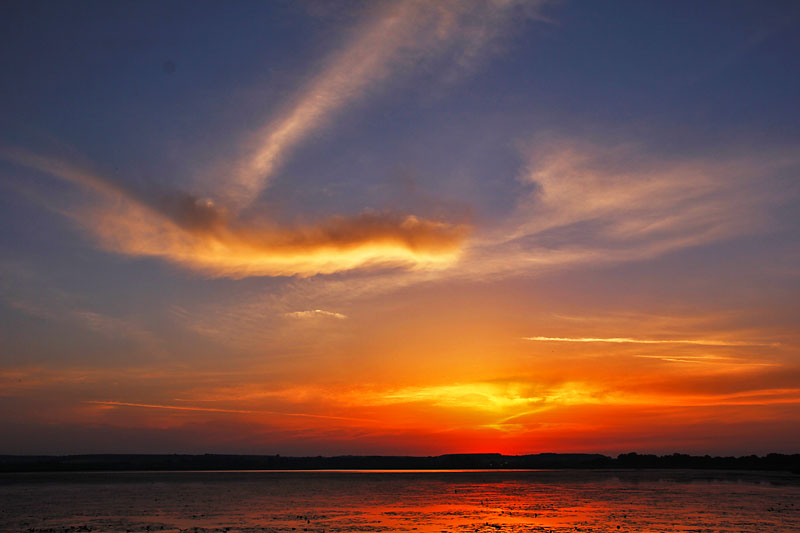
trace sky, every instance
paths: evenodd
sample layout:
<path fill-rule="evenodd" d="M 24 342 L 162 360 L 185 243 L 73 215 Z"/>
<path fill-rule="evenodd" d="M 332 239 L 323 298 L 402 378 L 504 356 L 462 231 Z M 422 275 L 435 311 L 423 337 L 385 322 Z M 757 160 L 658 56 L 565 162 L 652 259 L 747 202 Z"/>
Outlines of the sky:
<path fill-rule="evenodd" d="M 26 2 L 14 0 L 0 7 L 0 421 L 0 454 L 143 453 L 245 453 L 290 455 L 593 452 L 733 454 L 798 453 L 800 426 L 800 5 L 796 2 L 507 0 Z"/>

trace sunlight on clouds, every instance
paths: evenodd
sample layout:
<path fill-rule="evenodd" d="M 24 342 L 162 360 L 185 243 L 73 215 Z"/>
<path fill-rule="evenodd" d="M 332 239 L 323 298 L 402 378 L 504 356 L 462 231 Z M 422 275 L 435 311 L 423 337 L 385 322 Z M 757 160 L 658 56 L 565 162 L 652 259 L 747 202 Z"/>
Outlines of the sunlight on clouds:
<path fill-rule="evenodd" d="M 59 417 L 88 418 L 143 426 L 178 427 L 189 421 L 218 422 L 222 417 L 245 425 L 250 433 L 266 426 L 291 431 L 323 431 L 355 427 L 374 432 L 410 431 L 416 436 L 428 432 L 452 434 L 456 438 L 478 431 L 491 431 L 512 439 L 536 432 L 542 436 L 557 433 L 562 424 L 602 428 L 611 425 L 624 428 L 637 416 L 649 416 L 654 410 L 682 418 L 684 425 L 702 419 L 703 413 L 694 413 L 699 408 L 729 413 L 731 420 L 750 420 L 771 407 L 800 405 L 800 390 L 790 384 L 749 378 L 745 381 L 730 373 L 714 378 L 733 386 L 675 388 L 672 379 L 685 379 L 685 373 L 664 378 L 663 387 L 647 384 L 653 372 L 609 375 L 593 370 L 574 373 L 574 379 L 537 381 L 536 377 L 486 381 L 445 382 L 410 386 L 342 384 L 269 385 L 269 379 L 259 379 L 250 372 L 228 376 L 214 372 L 193 375 L 180 368 L 165 372 L 96 371 L 18 368 L 0 372 L 1 397 L 35 397 L 43 391 L 57 391 Z M 143 384 L 164 394 L 139 397 Z M 38 411 L 30 416 L 38 419 L 50 416 Z M 776 370 L 758 370 L 777 377 Z M 616 418 L 623 411 L 628 418 Z M 728 411 L 732 408 L 752 411 Z"/>
<path fill-rule="evenodd" d="M 594 343 L 635 344 L 686 344 L 712 346 L 780 346 L 776 343 L 764 343 L 740 341 L 728 341 L 709 339 L 644 339 L 622 338 L 618 337 L 610 338 L 590 338 L 574 337 L 576 338 L 535 336 L 533 337 L 523 337 L 524 340 L 532 341 L 553 342 Z"/>
<path fill-rule="evenodd" d="M 404 219 L 370 214 L 347 218 L 337 218 L 313 227 L 253 229 L 222 226 L 207 232 L 191 232 L 135 206 L 125 210 L 95 210 L 82 219 L 86 228 L 97 236 L 105 248 L 128 255 L 159 257 L 210 276 L 238 278 L 250 276 L 280 276 L 324 274 L 365 267 L 384 266 L 399 266 L 419 268 L 432 268 L 446 266 L 457 259 L 459 243 L 464 232 L 463 228 L 408 217 Z"/>
<path fill-rule="evenodd" d="M 7 151 L 0 154 L 15 162 L 48 173 L 97 193 L 104 202 L 102 206 L 72 214 L 90 234 L 95 235 L 104 248 L 127 255 L 159 257 L 214 277 L 281 276 L 325 274 L 366 267 L 402 266 L 412 268 L 440 268 L 456 261 L 467 227 L 422 219 L 411 215 L 403 217 L 389 214 L 368 213 L 347 217 L 333 217 L 314 226 L 281 227 L 229 219 L 225 210 L 191 195 L 170 191 L 139 191 L 126 189 L 107 179 L 60 160 L 30 155 L 23 152 Z"/>
<path fill-rule="evenodd" d="M 597 402 L 602 395 L 588 385 L 579 383 L 566 383 L 554 388 L 545 388 L 526 383 L 499 383 L 485 382 L 421 387 L 411 387 L 385 393 L 374 400 L 380 403 L 424 402 L 440 407 L 469 409 L 502 412 L 525 407 L 538 406 L 568 405 Z"/>
<path fill-rule="evenodd" d="M 673 363 L 680 363 L 694 365 L 706 365 L 727 367 L 733 370 L 738 370 L 745 371 L 750 367 L 759 367 L 780 366 L 780 363 L 756 362 L 743 360 L 739 358 L 710 355 L 691 355 L 669 356 L 647 355 L 635 355 L 639 358 L 652 359 Z"/>
<path fill-rule="evenodd" d="M 320 317 L 327 318 L 332 318 L 341 320 L 349 318 L 345 315 L 340 313 L 322 310 L 320 309 L 313 309 L 315 310 L 300 311 L 285 313 L 286 317 L 302 319 L 308 319 Z"/>
<path fill-rule="evenodd" d="M 523 434 L 534 430 L 547 412 L 561 412 L 567 408 L 578 414 L 581 409 L 597 407 L 604 409 L 616 407 L 646 412 L 650 409 L 707 407 L 714 408 L 800 404 L 800 390 L 794 388 L 762 389 L 729 393 L 665 392 L 661 393 L 637 391 L 607 383 L 601 387 L 588 381 L 572 381 L 549 385 L 520 381 L 496 381 L 447 384 L 382 389 L 358 387 L 353 388 L 305 387 L 301 392 L 295 388 L 244 394 L 256 403 L 248 403 L 255 412 L 265 412 L 274 401 L 286 401 L 299 406 L 308 413 L 324 411 L 326 417 L 338 412 L 355 422 L 369 416 L 359 417 L 360 412 L 384 421 L 380 427 L 398 429 L 406 426 L 414 417 L 413 413 L 425 412 L 427 422 L 417 428 L 429 426 L 440 431 L 490 429 L 509 434 Z M 236 400 L 237 391 L 231 388 L 225 396 L 226 401 Z"/>
<path fill-rule="evenodd" d="M 261 387 L 257 385 L 227 388 L 219 391 L 207 391 L 184 401 L 245 401 L 276 400 L 297 404 L 317 404 L 334 405 L 344 408 L 352 409 L 409 404 L 422 404 L 437 408 L 454 409 L 492 413 L 501 413 L 534 407 L 551 407 L 557 405 L 574 405 L 606 401 L 613 396 L 609 391 L 602 391 L 587 383 L 579 382 L 568 382 L 552 386 L 546 386 L 528 382 L 499 381 L 460 383 L 396 388 L 390 387 L 384 388 L 359 386 L 337 387 L 311 386 L 276 389 Z"/>

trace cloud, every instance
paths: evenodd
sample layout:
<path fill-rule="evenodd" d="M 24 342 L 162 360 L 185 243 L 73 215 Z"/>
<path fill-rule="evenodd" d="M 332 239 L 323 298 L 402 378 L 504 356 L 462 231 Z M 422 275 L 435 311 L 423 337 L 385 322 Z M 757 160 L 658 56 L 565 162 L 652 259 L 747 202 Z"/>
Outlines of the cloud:
<path fill-rule="evenodd" d="M 740 341 L 729 341 L 710 339 L 641 339 L 614 337 L 615 338 L 593 338 L 571 337 L 553 337 L 535 336 L 533 337 L 524 337 L 523 340 L 533 341 L 556 342 L 589 343 L 643 344 L 686 344 L 710 346 L 780 346 L 776 343 L 764 343 Z"/>
<path fill-rule="evenodd" d="M 129 205 L 124 209 L 103 209 L 94 211 L 83 217 L 83 225 L 97 237 L 103 248 L 128 255 L 158 257 L 213 277 L 281 276 L 326 274 L 359 268 L 381 266 L 402 266 L 412 268 L 429 268 L 450 264 L 456 259 L 467 228 L 444 223 L 383 213 L 366 213 L 350 217 L 334 217 L 315 225 L 290 227 L 256 226 L 221 223 L 206 231 L 189 231 L 162 217 L 157 217 L 135 205 Z"/>
<path fill-rule="evenodd" d="M 184 411 L 195 411 L 206 412 L 225 413 L 248 414 L 254 413 L 254 411 L 248 410 L 225 409 L 217 408 L 211 408 L 187 406 L 177 406 L 153 404 L 133 403 L 126 402 L 108 401 L 88 400 L 84 403 L 112 407 L 137 407 L 155 409 L 162 409 Z"/>
<path fill-rule="evenodd" d="M 777 404 L 800 404 L 800 388 L 764 388 L 734 392 L 726 394 L 700 391 L 680 393 L 645 392 L 595 383 L 588 381 L 576 381 L 550 385 L 543 385 L 532 382 L 483 382 L 425 386 L 383 391 L 362 396 L 363 405 L 385 405 L 419 403 L 445 409 L 459 409 L 503 416 L 499 424 L 524 416 L 558 408 L 596 405 L 605 407 L 614 405 L 646 407 L 651 406 L 665 407 L 669 406 L 682 407 L 705 406 L 712 407 L 735 406 L 763 406 Z"/>
<path fill-rule="evenodd" d="M 344 108 L 360 100 L 371 88 L 390 77 L 440 58 L 457 68 L 464 68 L 477 59 L 488 44 L 504 31 L 508 24 L 527 16 L 538 17 L 536 9 L 544 0 L 517 0 L 495 1 L 471 0 L 403 0 L 385 3 L 355 31 L 344 46 L 332 53 L 319 73 L 311 77 L 287 106 L 252 139 L 250 153 L 237 163 L 232 182 L 226 178 L 221 194 L 233 204 L 240 206 L 248 204 L 266 187 L 270 179 L 297 146 Z"/>
<path fill-rule="evenodd" d="M 267 222 L 236 219 L 210 201 L 179 191 L 130 188 L 69 162 L 40 156 L 17 150 L 2 150 L 0 155 L 12 161 L 47 173 L 94 192 L 102 201 L 99 206 L 70 213 L 87 232 L 94 236 L 105 249 L 126 255 L 158 257 L 212 277 L 283 276 L 307 276 L 375 266 L 434 267 L 449 264 L 456 259 L 467 230 L 466 226 L 389 213 L 367 212 L 352 216 L 336 216 L 312 225 L 280 226 Z"/>
<path fill-rule="evenodd" d="M 800 390 L 795 387 L 777 387 L 764 383 L 759 386 L 750 381 L 750 385 L 730 391 L 698 390 L 646 390 L 630 382 L 630 376 L 618 380 L 578 379 L 552 383 L 538 382 L 535 378 L 470 382 L 442 383 L 418 386 L 398 387 L 358 386 L 335 387 L 306 386 L 301 389 L 294 388 L 265 390 L 255 384 L 255 394 L 248 387 L 228 389 L 218 400 L 253 405 L 276 401 L 305 406 L 305 410 L 312 411 L 323 407 L 334 412 L 357 412 L 363 409 L 371 413 L 378 409 L 409 413 L 424 408 L 432 418 L 447 413 L 471 413 L 487 420 L 504 422 L 519 417 L 554 409 L 588 406 L 609 406 L 666 407 L 767 405 L 800 403 Z M 202 391 L 195 402 L 208 397 L 209 391 Z M 716 375 L 717 380 L 727 379 Z"/>
<path fill-rule="evenodd" d="M 738 370 L 744 370 L 750 367 L 769 367 L 782 366 L 777 363 L 753 362 L 732 357 L 723 357 L 711 355 L 686 355 L 669 357 L 665 356 L 651 355 L 636 355 L 636 357 L 650 359 L 654 359 L 672 363 L 678 363 L 696 365 L 706 365 L 727 367 Z"/>
<path fill-rule="evenodd" d="M 333 318 L 341 320 L 349 318 L 345 315 L 340 313 L 316 309 L 312 310 L 291 312 L 285 314 L 286 317 L 302 319 L 308 319 L 320 317 L 329 318 Z"/>
<path fill-rule="evenodd" d="M 112 407 L 134 407 L 152 409 L 158 409 L 178 411 L 190 411 L 235 414 L 253 414 L 308 418 L 328 420 L 358 422 L 373 422 L 372 420 L 359 418 L 303 413 L 256 410 L 244 410 L 189 406 L 182 406 L 155 404 L 137 403 L 111 401 L 88 400 L 84 403 Z"/>
<path fill-rule="evenodd" d="M 567 243 L 600 246 L 613 249 L 645 249 L 657 251 L 703 243 L 751 231 L 763 222 L 763 203 L 770 198 L 756 186 L 785 164 L 785 160 L 762 157 L 668 158 L 631 144 L 609 145 L 576 140 L 549 140 L 533 146 L 527 153 L 528 165 L 519 180 L 533 187 L 533 193 L 520 203 L 520 223 L 513 238 L 534 240 L 544 247 L 556 248 Z"/>
<path fill-rule="evenodd" d="M 608 395 L 587 384 L 575 383 L 565 383 L 551 387 L 547 387 L 528 382 L 512 382 L 484 382 L 410 387 L 383 392 L 371 400 L 377 405 L 386 404 L 417 402 L 429 403 L 437 407 L 469 409 L 483 411 L 502 411 L 559 405 L 571 405 L 607 401 Z"/>
<path fill-rule="evenodd" d="M 592 142 L 580 139 L 540 138 L 523 149 L 525 164 L 518 180 L 528 189 L 520 195 L 516 208 L 499 224 L 476 235 L 469 244 L 460 263 L 460 274 L 465 277 L 478 278 L 529 275 L 580 264 L 603 264 L 650 259 L 667 253 L 762 231 L 771 226 L 770 210 L 784 201 L 791 192 L 779 183 L 782 174 L 797 171 L 798 157 L 782 153 L 758 153 L 716 154 L 706 157 L 665 156 L 643 145 Z"/>

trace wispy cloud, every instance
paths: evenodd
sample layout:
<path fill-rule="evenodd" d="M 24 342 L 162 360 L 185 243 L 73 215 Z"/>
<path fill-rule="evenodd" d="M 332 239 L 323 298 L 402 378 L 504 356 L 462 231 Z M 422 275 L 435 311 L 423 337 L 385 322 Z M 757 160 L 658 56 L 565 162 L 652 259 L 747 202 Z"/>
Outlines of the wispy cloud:
<path fill-rule="evenodd" d="M 206 407 L 184 406 L 124 402 L 92 400 L 89 400 L 84 403 L 114 407 L 132 407 L 154 409 L 160 409 L 178 411 L 190 411 L 237 414 L 266 414 L 276 416 L 282 416 L 308 418 L 356 422 L 374 422 L 371 420 L 358 418 L 315 414 L 257 410 L 245 410 L 214 408 Z"/>
<path fill-rule="evenodd" d="M 604 145 L 574 140 L 543 140 L 528 151 L 528 164 L 520 179 L 534 188 L 533 193 L 522 205 L 524 218 L 516 235 L 535 235 L 544 243 L 556 239 L 576 224 L 581 224 L 583 238 L 602 238 L 606 242 L 624 242 L 640 245 L 647 242 L 692 238 L 698 243 L 751 229 L 758 216 L 757 206 L 766 198 L 751 186 L 766 169 L 780 167 L 781 161 L 767 160 L 759 161 L 738 156 L 705 160 L 660 157 L 634 145 Z"/>
<path fill-rule="evenodd" d="M 532 341 L 555 342 L 586 343 L 604 343 L 627 344 L 683 344 L 713 346 L 768 346 L 773 347 L 780 345 L 776 343 L 765 343 L 742 341 L 730 341 L 710 339 L 641 339 L 618 337 L 605 338 L 577 337 L 556 337 L 534 336 L 532 337 L 523 337 L 524 340 Z"/>
<path fill-rule="evenodd" d="M 158 257 L 210 276 L 225 277 L 313 275 L 373 266 L 437 267 L 448 264 L 456 259 L 467 230 L 465 226 L 387 213 L 368 212 L 349 217 L 337 216 L 313 225 L 281 226 L 265 221 L 256 222 L 231 218 L 226 209 L 218 207 L 214 203 L 180 191 L 140 190 L 123 186 L 115 181 L 70 162 L 36 155 L 20 150 L 0 150 L 0 157 L 45 172 L 96 193 L 102 201 L 100 206 L 71 213 L 74 218 L 108 250 L 128 255 Z"/>
<path fill-rule="evenodd" d="M 451 64 L 464 65 L 473 61 L 487 44 L 502 32 L 508 23 L 519 19 L 521 15 L 535 15 L 535 10 L 544 0 L 483 1 L 479 0 L 399 0 L 384 4 L 355 31 L 350 39 L 330 56 L 321 71 L 314 75 L 277 117 L 263 128 L 253 139 L 251 153 L 238 163 L 232 183 L 226 181 L 221 193 L 235 205 L 246 205 L 262 191 L 276 171 L 299 144 L 347 106 L 359 100 L 380 82 L 444 55 Z"/>
<path fill-rule="evenodd" d="M 474 255 L 476 273 L 492 271 L 497 275 L 542 271 L 560 266 L 586 263 L 597 264 L 648 259 L 670 252 L 759 231 L 768 226 L 768 206 L 781 201 L 780 188 L 763 186 L 787 169 L 797 167 L 798 158 L 785 154 L 753 154 L 717 155 L 710 158 L 663 156 L 640 145 L 595 143 L 579 139 L 541 138 L 523 150 L 527 162 L 519 178 L 529 189 L 501 228 L 478 237 L 471 245 L 465 262 Z"/>
<path fill-rule="evenodd" d="M 672 356 L 646 355 L 636 355 L 636 357 L 650 359 L 654 359 L 674 363 L 679 363 L 695 365 L 701 365 L 724 366 L 742 369 L 754 367 L 781 366 L 777 363 L 755 362 L 732 357 L 723 357 L 711 355 L 702 355 L 694 356 L 690 355 Z"/>
<path fill-rule="evenodd" d="M 228 413 L 251 414 L 255 411 L 247 410 L 228 409 L 185 406 L 179 406 L 152 404 L 106 401 L 87 400 L 85 403 L 113 407 L 137 407 L 155 409 L 162 409 L 182 411 L 192 411 L 209 412 Z"/>
<path fill-rule="evenodd" d="M 308 319 L 321 317 L 324 318 L 332 318 L 341 320 L 349 318 L 345 315 L 340 313 L 317 309 L 311 310 L 290 312 L 285 314 L 286 317 L 300 319 Z"/>

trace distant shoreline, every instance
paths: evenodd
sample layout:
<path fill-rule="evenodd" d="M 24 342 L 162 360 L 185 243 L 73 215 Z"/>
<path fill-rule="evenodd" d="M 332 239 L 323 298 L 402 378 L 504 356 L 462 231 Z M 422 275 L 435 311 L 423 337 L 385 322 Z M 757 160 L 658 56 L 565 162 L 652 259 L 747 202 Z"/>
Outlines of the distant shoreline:
<path fill-rule="evenodd" d="M 195 455 L 179 454 L 100 454 L 55 456 L 35 455 L 0 455 L 0 473 L 29 472 L 57 472 L 234 471 L 339 471 L 394 472 L 513 471 L 563 469 L 596 470 L 663 469 L 766 471 L 783 471 L 800 474 L 800 454 L 769 454 L 765 456 L 719 457 L 674 454 L 661 456 L 632 453 L 622 454 L 614 458 L 600 454 L 572 454 L 542 453 L 527 455 L 476 454 L 450 454 L 435 456 L 369 456 L 291 457 L 276 455 L 236 455 L 214 454 Z"/>

